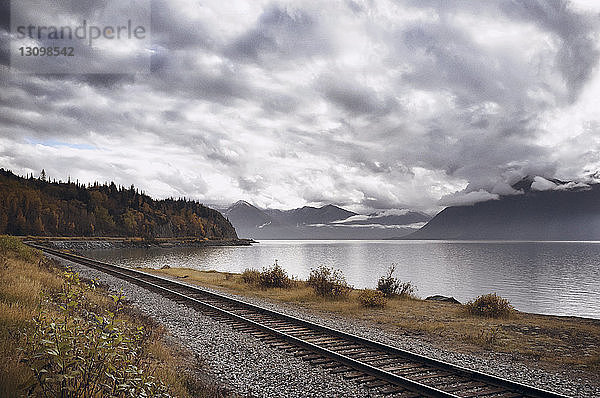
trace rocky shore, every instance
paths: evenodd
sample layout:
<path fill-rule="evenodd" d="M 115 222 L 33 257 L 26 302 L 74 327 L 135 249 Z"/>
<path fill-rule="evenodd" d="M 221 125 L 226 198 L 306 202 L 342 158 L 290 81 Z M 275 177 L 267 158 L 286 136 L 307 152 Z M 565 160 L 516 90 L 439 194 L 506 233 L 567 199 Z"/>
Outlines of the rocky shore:
<path fill-rule="evenodd" d="M 71 240 L 65 239 L 50 239 L 36 240 L 36 243 L 44 244 L 57 249 L 66 250 L 80 251 L 100 249 L 141 248 L 161 248 L 184 247 L 198 247 L 221 246 L 248 246 L 255 242 L 248 239 L 230 239 L 212 240 L 190 239 L 174 239 L 150 241 L 122 238 L 112 238 L 110 239 L 75 239 Z"/>

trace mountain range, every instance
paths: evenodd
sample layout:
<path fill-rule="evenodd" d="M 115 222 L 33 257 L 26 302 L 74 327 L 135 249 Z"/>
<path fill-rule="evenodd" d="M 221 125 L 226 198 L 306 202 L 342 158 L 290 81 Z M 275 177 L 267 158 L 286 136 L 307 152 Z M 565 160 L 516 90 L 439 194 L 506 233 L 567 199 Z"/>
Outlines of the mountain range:
<path fill-rule="evenodd" d="M 257 239 L 402 239 L 445 240 L 600 240 L 600 184 L 575 182 L 537 176 L 526 176 L 512 185 L 513 193 L 493 196 L 491 200 L 470 204 L 449 206 L 433 217 L 419 212 L 407 210 L 394 210 L 364 215 L 355 213 L 333 205 L 318 207 L 306 207 L 290 210 L 261 209 L 244 201 L 240 201 L 220 211 L 234 225 L 239 236 Z"/>
<path fill-rule="evenodd" d="M 594 183 L 587 184 L 550 179 L 537 176 L 527 176 L 511 186 L 520 194 L 500 196 L 496 199 L 463 206 L 453 206 L 445 208 L 419 230 L 399 239 L 437 239 L 460 240 L 600 240 L 600 184 Z"/>
<path fill-rule="evenodd" d="M 227 208 L 219 210 L 232 223 L 240 237 L 259 239 L 383 239 L 407 235 L 414 231 L 428 221 L 431 217 L 423 213 L 405 210 L 399 211 L 390 211 L 363 215 L 332 205 L 328 205 L 321 207 L 313 207 L 307 206 L 291 210 L 261 209 L 245 201 L 238 201 Z"/>

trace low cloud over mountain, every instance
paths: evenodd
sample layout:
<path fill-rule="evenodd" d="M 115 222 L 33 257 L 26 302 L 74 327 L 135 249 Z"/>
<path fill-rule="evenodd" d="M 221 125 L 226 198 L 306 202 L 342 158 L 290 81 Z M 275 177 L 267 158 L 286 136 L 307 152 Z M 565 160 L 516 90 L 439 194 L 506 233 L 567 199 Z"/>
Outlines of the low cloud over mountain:
<path fill-rule="evenodd" d="M 458 205 L 446 208 L 438 214 L 421 229 L 405 237 L 409 239 L 449 239 L 472 240 L 600 240 L 600 183 L 570 182 L 536 176 L 527 176 L 512 186 L 519 194 L 501 196 L 469 205 Z"/>

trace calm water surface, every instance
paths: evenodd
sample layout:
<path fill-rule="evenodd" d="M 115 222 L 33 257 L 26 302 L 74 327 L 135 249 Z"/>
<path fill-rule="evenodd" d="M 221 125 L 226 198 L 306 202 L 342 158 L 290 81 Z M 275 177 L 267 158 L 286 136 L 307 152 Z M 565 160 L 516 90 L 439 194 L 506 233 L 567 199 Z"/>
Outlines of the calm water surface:
<path fill-rule="evenodd" d="M 557 315 L 571 315 L 600 318 L 600 242 L 478 242 L 422 241 L 284 241 L 266 240 L 249 247 L 222 247 L 155 249 L 123 249 L 97 250 L 86 252 L 90 257 L 126 265 L 159 268 L 165 265 L 231 272 L 240 272 L 247 268 L 260 268 L 273 264 L 274 259 L 291 274 L 304 279 L 308 277 L 311 267 L 322 265 L 341 269 L 351 284 L 358 288 L 375 287 L 378 279 L 392 262 L 397 265 L 396 276 L 405 281 L 412 281 L 418 288 L 419 296 L 424 297 L 435 294 L 453 296 L 463 302 L 485 293 L 495 292 L 509 299 L 516 308 L 523 311 Z"/>

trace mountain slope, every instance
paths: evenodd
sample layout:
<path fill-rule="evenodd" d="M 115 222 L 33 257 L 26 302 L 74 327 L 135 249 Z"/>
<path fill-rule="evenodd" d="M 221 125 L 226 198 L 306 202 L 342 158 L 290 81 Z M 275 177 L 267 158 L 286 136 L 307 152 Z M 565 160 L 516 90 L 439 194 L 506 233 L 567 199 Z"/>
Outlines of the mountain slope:
<path fill-rule="evenodd" d="M 155 200 L 131 187 L 129 189 L 118 187 L 113 183 L 86 187 L 80 184 L 56 182 L 51 183 L 41 179 L 19 177 L 8 171 L 0 168 L 0 234 L 50 236 L 131 236 L 154 237 L 179 237 L 188 236 L 233 239 L 237 238 L 235 229 L 219 212 L 194 201 L 169 199 L 165 200 Z"/>
<path fill-rule="evenodd" d="M 299 226 L 303 225 L 320 224 L 327 224 L 336 221 L 345 219 L 349 217 L 357 215 L 358 214 L 333 205 L 327 205 L 320 208 L 305 206 L 301 208 L 286 211 L 278 210 L 265 210 L 264 212 L 270 215 L 275 220 L 279 221 L 280 223 Z"/>
<path fill-rule="evenodd" d="M 600 184 L 592 185 L 584 189 L 566 190 L 551 189 L 543 191 L 531 190 L 531 181 L 528 186 L 520 187 L 526 192 L 522 195 L 504 196 L 497 200 L 477 203 L 471 206 L 456 206 L 446 208 L 419 230 L 403 238 L 412 239 L 518 240 L 600 240 Z M 558 186 L 563 185 L 564 181 L 555 180 L 551 182 Z"/>
<path fill-rule="evenodd" d="M 233 224 L 237 224 L 249 228 L 258 228 L 273 221 L 267 214 L 245 201 L 238 201 L 225 210 L 223 213 Z"/>

